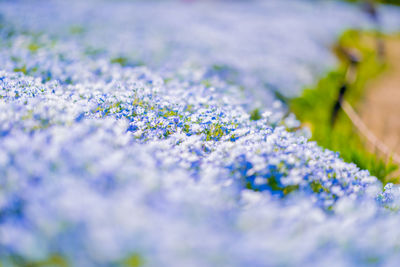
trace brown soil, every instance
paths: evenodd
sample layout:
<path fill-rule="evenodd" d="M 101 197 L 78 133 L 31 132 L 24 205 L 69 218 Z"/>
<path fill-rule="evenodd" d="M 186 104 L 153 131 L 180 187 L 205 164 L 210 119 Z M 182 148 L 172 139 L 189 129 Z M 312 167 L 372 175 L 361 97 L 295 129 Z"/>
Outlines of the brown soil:
<path fill-rule="evenodd" d="M 360 109 L 361 117 L 364 122 L 377 138 L 381 140 L 392 152 L 400 155 L 400 37 L 385 37 L 385 61 L 388 67 L 380 76 L 369 83 L 366 89 L 366 94 Z"/>

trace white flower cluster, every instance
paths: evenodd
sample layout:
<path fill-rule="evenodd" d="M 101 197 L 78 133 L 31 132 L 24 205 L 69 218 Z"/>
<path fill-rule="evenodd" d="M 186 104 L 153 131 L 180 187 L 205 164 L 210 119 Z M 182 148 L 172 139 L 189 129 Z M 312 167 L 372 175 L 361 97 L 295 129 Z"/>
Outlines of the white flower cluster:
<path fill-rule="evenodd" d="M 298 124 L 277 101 L 258 110 L 248 111 L 258 96 L 250 93 L 222 74 L 226 69 L 186 65 L 163 71 L 125 64 L 125 58 L 113 58 L 112 44 L 106 44 L 106 50 L 95 54 L 73 34 L 69 36 L 48 35 L 10 25 L 3 19 L 0 31 L 0 227 L 0 266 L 288 266 L 351 266 L 368 265 L 397 266 L 400 261 L 400 232 L 396 227 L 400 219 L 396 206 L 400 193 L 396 186 L 389 185 L 381 192 L 380 183 L 366 171 L 359 170 L 354 164 L 344 163 L 337 154 L 327 151 L 308 141 L 301 130 L 295 130 Z M 8 7 L 7 19 L 12 19 L 15 6 L 36 8 L 38 13 L 65 7 L 62 2 L 52 1 L 45 5 L 39 3 L 0 3 Z M 116 2 L 116 11 L 110 1 L 100 1 L 99 6 L 110 7 L 103 12 L 121 12 L 120 20 L 128 15 L 121 8 L 133 7 L 131 2 Z M 156 2 L 150 4 L 136 3 L 150 14 L 150 7 L 164 5 Z M 87 4 L 75 4 L 71 17 L 80 10 L 87 10 Z M 306 2 L 295 1 L 297 8 L 310 7 Z M 181 10 L 183 4 L 174 3 L 175 7 Z M 221 16 L 229 18 L 229 11 Z M 141 24 L 133 24 L 140 31 Z"/>

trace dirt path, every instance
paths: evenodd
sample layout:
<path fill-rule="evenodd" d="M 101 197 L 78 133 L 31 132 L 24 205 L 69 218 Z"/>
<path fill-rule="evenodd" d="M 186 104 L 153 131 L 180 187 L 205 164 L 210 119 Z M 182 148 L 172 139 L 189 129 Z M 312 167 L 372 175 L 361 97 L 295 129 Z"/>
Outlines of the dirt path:
<path fill-rule="evenodd" d="M 386 52 L 385 59 L 389 67 L 379 77 L 367 84 L 365 99 L 359 109 L 362 120 L 373 133 L 380 140 L 392 151 L 400 155 L 400 37 L 385 37 Z"/>

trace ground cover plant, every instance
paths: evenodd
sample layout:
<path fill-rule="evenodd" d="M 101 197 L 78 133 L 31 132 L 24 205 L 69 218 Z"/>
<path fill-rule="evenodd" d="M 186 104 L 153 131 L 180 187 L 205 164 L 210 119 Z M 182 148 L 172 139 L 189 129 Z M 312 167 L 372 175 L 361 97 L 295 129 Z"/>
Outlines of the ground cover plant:
<path fill-rule="evenodd" d="M 277 1 L 232 2 L 120 1 L 1 1 L 0 34 L 0 266 L 356 266 L 396 266 L 399 262 L 400 232 L 396 226 L 399 222 L 400 188 L 390 183 L 385 186 L 369 172 L 343 160 L 338 153 L 323 148 L 308 139 L 308 132 L 273 92 L 277 92 L 284 97 L 300 95 L 303 86 L 335 63 L 329 45 L 347 27 L 372 27 L 365 15 L 353 6 L 339 2 Z M 384 31 L 397 30 L 400 12 L 383 8 L 385 14 Z"/>

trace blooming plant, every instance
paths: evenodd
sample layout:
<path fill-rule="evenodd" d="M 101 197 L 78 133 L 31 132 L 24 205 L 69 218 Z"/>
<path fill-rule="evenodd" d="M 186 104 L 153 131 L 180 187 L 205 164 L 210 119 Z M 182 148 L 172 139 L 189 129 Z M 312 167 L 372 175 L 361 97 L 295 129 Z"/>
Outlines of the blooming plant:
<path fill-rule="evenodd" d="M 400 261 L 400 239 L 398 205 L 399 187 L 389 184 L 382 191 L 380 181 L 354 164 L 343 162 L 338 154 L 324 149 L 307 140 L 307 133 L 279 101 L 262 85 L 272 74 L 260 75 L 262 68 L 278 74 L 282 68 L 271 61 L 261 63 L 255 58 L 265 52 L 260 47 L 279 30 L 271 31 L 267 37 L 255 37 L 254 54 L 242 63 L 236 54 L 245 48 L 237 46 L 246 35 L 239 26 L 237 35 L 209 36 L 210 40 L 197 43 L 186 37 L 175 21 L 187 19 L 186 10 L 196 18 L 189 21 L 196 36 L 201 36 L 203 24 L 196 20 L 204 17 L 223 29 L 242 6 L 249 12 L 289 9 L 289 16 L 299 9 L 313 14 L 312 4 L 302 1 L 293 1 L 293 6 L 284 3 L 247 5 L 236 3 L 220 14 L 201 2 L 194 7 L 181 3 L 170 3 L 175 9 L 171 17 L 162 14 L 166 4 L 122 1 L 98 1 L 96 5 L 71 1 L 70 13 L 48 23 L 66 4 L 61 1 L 0 3 L 4 11 L 0 34 L 0 266 L 326 266 L 375 265 L 396 266 Z M 293 55 L 292 48 L 285 48 L 281 63 L 294 70 L 318 62 Z M 271 86 L 281 86 L 283 94 L 292 85 L 302 81 L 299 69 L 286 81 L 280 77 L 270 80 Z M 321 4 L 322 12 L 332 8 L 352 23 L 352 14 L 360 15 L 350 7 L 340 4 Z M 306 49 L 315 48 L 315 58 L 328 56 L 326 49 L 307 35 Z M 147 22 L 156 28 L 154 35 L 165 41 L 165 46 L 159 46 L 142 27 Z M 124 25 L 132 17 L 130 11 L 135 12 L 133 38 L 125 37 Z M 71 21 L 80 21 L 90 11 L 89 7 L 98 8 L 91 21 L 83 21 L 82 27 L 71 25 Z M 117 17 L 109 28 L 96 28 L 109 12 Z M 262 26 L 251 20 L 242 26 L 256 31 Z M 103 40 L 99 31 L 106 33 L 112 29 L 115 39 Z M 338 30 L 330 20 L 324 22 L 333 36 Z M 223 37 L 229 43 L 226 54 L 216 55 L 222 51 Z M 23 21 L 19 21 L 18 11 L 30 9 Z M 204 51 L 210 59 L 195 58 Z M 239 43 L 228 41 L 237 36 Z M 305 26 L 314 24 L 306 18 Z M 276 37 L 283 41 L 287 35 Z M 186 54 L 188 61 L 180 61 Z M 178 27 L 172 34 L 170 28 Z"/>

